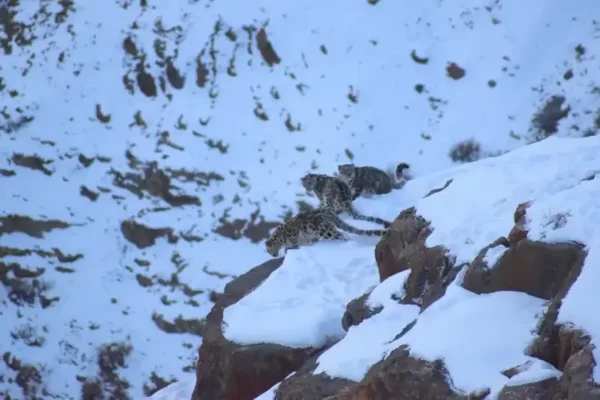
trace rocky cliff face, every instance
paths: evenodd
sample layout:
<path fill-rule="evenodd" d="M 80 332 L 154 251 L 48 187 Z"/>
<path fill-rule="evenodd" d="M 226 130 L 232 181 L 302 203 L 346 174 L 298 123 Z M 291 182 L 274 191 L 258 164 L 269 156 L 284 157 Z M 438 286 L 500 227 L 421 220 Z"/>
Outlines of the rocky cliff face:
<path fill-rule="evenodd" d="M 589 331 L 557 319 L 565 297 L 582 275 L 582 269 L 589 255 L 589 248 L 579 242 L 568 240 L 541 240 L 533 222 L 537 216 L 527 215 L 533 201 L 519 203 L 514 210 L 512 227 L 501 236 L 481 248 L 472 260 L 458 264 L 454 255 L 444 246 L 427 246 L 428 238 L 435 229 L 432 223 L 419 214 L 416 207 L 409 207 L 400 212 L 386 236 L 377 243 L 374 253 L 381 285 L 349 302 L 338 322 L 349 335 L 386 310 L 384 306 L 373 306 L 369 299 L 384 282 L 401 282 L 400 295 L 392 299 L 397 303 L 417 308 L 414 320 L 403 327 L 399 325 L 393 341 L 400 343 L 422 324 L 429 309 L 453 306 L 448 301 L 449 291 L 461 290 L 474 298 L 485 298 L 502 293 L 534 299 L 542 306 L 537 316 L 537 324 L 523 349 L 524 362 L 509 366 L 497 372 L 503 383 L 492 388 L 482 381 L 479 389 L 468 391 L 456 387 L 452 370 L 444 358 L 425 359 L 408 344 L 396 346 L 369 367 L 362 379 L 356 380 L 331 376 L 320 369 L 321 356 L 336 343 L 328 343 L 321 347 L 298 348 L 266 343 L 247 345 L 234 344 L 223 337 L 223 309 L 239 301 L 247 294 L 259 287 L 282 263 L 281 259 L 270 260 L 232 281 L 210 313 L 197 367 L 197 381 L 192 399 L 197 400 L 211 399 L 248 400 L 258 398 L 284 400 L 307 399 L 350 400 L 400 399 L 405 400 L 458 400 L 496 398 L 500 400 L 551 400 L 600 399 L 600 388 L 593 376 L 596 361 L 593 354 L 595 347 Z M 565 221 L 555 215 L 551 229 L 559 229 Z M 596 174 L 591 179 L 582 179 L 579 185 L 598 184 Z M 428 332 L 439 341 L 445 341 L 446 332 Z M 481 345 L 459 349 L 465 354 L 481 350 Z M 358 345 L 369 347 L 372 336 L 364 335 Z M 439 190 L 426 193 L 429 197 L 440 196 L 451 183 Z M 461 373 L 478 377 L 477 365 Z M 467 319 L 463 322 L 476 327 L 487 322 Z M 484 351 L 494 353 L 495 340 L 491 340 Z M 499 335 L 511 335 L 509 325 Z M 401 273 L 407 277 L 401 281 L 394 281 Z M 515 308 L 515 326 L 519 317 Z M 507 339 L 498 335 L 498 342 Z M 438 318 L 445 318 L 442 312 Z"/>
<path fill-rule="evenodd" d="M 409 348 L 402 347 L 392 352 L 387 359 L 373 366 L 361 382 L 332 379 L 323 374 L 312 374 L 316 366 L 315 359 L 326 349 L 294 349 L 276 345 L 237 346 L 223 338 L 221 330 L 223 308 L 237 301 L 260 284 L 270 273 L 281 265 L 281 259 L 275 259 L 259 266 L 231 282 L 207 318 L 207 326 L 197 368 L 197 383 L 192 399 L 253 399 L 290 374 L 297 371 L 280 385 L 274 397 L 278 400 L 311 399 L 349 400 L 376 399 L 483 399 L 490 391 L 463 396 L 453 392 L 443 360 L 429 362 L 411 356 Z M 556 323 L 556 311 L 565 295 L 580 273 L 586 254 L 580 245 L 569 243 L 548 244 L 527 239 L 526 232 L 516 236 L 513 241 L 503 237 L 481 250 L 480 255 L 467 266 L 463 287 L 475 293 L 488 293 L 505 290 L 524 292 L 550 301 L 549 310 L 539 327 L 536 340 L 532 344 L 530 355 L 550 363 L 563 372 L 561 377 L 515 386 L 505 386 L 500 395 L 500 400 L 565 399 L 600 399 L 600 386 L 591 382 L 591 372 L 595 365 L 591 352 L 590 339 L 584 332 Z M 405 297 L 399 302 L 420 303 L 423 310 L 442 296 L 446 287 L 456 276 L 456 269 L 442 248 L 427 248 L 424 243 L 428 223 L 415 214 L 415 209 L 407 209 L 397 217 L 389 234 L 378 243 L 375 255 L 382 280 L 401 271 L 410 270 Z M 367 308 L 363 297 L 350 302 L 342 320 L 345 328 L 359 324 L 378 311 Z M 495 266 L 488 266 L 483 260 L 487 252 L 498 245 L 508 249 Z M 516 366 L 504 372 L 510 378 L 526 371 L 528 365 Z M 515 230 L 519 229 L 518 222 L 521 217 L 520 209 L 515 214 Z"/>

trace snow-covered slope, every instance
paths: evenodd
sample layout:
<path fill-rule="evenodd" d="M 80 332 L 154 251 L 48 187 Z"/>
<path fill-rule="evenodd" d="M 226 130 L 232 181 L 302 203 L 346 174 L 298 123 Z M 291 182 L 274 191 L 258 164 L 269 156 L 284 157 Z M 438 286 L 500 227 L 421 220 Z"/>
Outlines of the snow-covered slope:
<path fill-rule="evenodd" d="M 227 339 L 240 344 L 271 343 L 300 348 L 324 346 L 326 340 L 341 340 L 319 357 L 314 374 L 324 373 L 333 378 L 341 378 L 360 382 L 369 368 L 399 346 L 407 344 L 412 355 L 429 361 L 444 360 L 455 389 L 466 394 L 490 388 L 489 400 L 494 399 L 505 384 L 522 384 L 525 378 L 520 375 L 511 382 L 501 371 L 529 362 L 527 381 L 534 382 L 562 374 L 545 361 L 526 355 L 527 348 L 534 340 L 536 327 L 548 306 L 546 300 L 516 291 L 502 291 L 478 295 L 461 287 L 466 266 L 451 283 L 443 297 L 421 313 L 418 305 L 398 303 L 410 270 L 399 273 L 378 284 L 377 269 L 373 260 L 370 270 L 364 265 L 363 254 L 372 253 L 372 244 L 342 243 L 321 243 L 289 251 L 282 265 L 262 285 L 238 302 L 225 309 L 223 331 Z M 443 245 L 458 265 L 474 260 L 482 248 L 508 233 L 514 224 L 513 213 L 519 204 L 530 201 L 527 216 L 528 239 L 549 242 L 576 242 L 584 245 L 588 252 L 581 274 L 565 298 L 557 322 L 563 324 L 571 324 L 589 334 L 595 347 L 600 341 L 600 328 L 595 308 L 588 306 L 600 300 L 595 284 L 600 277 L 600 233 L 597 227 L 600 222 L 600 152 L 600 138 L 568 139 L 553 137 L 493 159 L 488 159 L 410 181 L 401 191 L 361 201 L 362 208 L 370 212 L 381 211 L 388 217 L 408 206 L 415 206 L 417 213 L 431 222 L 432 232 L 425 242 L 428 247 Z M 370 308 L 383 307 L 381 312 L 344 332 L 339 324 L 347 302 L 371 290 L 367 304 Z M 448 187 L 432 196 L 423 198 L 430 190 L 441 187 L 448 178 L 453 180 Z M 417 323 L 404 336 L 394 339 L 415 318 Z M 593 379 L 600 383 L 600 368 L 595 367 Z M 600 348 L 596 347 L 593 356 L 600 360 Z M 361 285 L 365 290 L 356 294 Z"/>
<path fill-rule="evenodd" d="M 583 136 L 597 131 L 600 100 L 597 91 L 598 28 L 593 21 L 594 0 L 548 2 L 536 0 L 525 5 L 476 0 L 456 2 L 421 1 L 410 5 L 391 1 L 347 3 L 343 7 L 316 0 L 252 2 L 234 7 L 221 0 L 59 2 L 1 1 L 0 48 L 0 268 L 0 344 L 11 360 L 0 363 L 0 393 L 24 396 L 14 379 L 23 369 L 15 360 L 35 369 L 40 378 L 27 381 L 27 396 L 40 396 L 42 388 L 57 398 L 79 398 L 81 391 L 102 388 L 107 396 L 140 396 L 169 381 L 192 375 L 211 289 L 219 291 L 229 279 L 268 258 L 261 242 L 283 216 L 314 200 L 304 196 L 298 178 L 308 171 L 333 172 L 338 163 L 351 161 L 385 168 L 401 159 L 411 164 L 414 176 L 434 173 L 453 164 L 448 152 L 457 142 L 473 137 L 480 145 L 473 158 L 514 149 L 556 130 L 553 122 L 561 118 L 559 135 Z M 395 216 L 399 205 L 379 213 Z"/>

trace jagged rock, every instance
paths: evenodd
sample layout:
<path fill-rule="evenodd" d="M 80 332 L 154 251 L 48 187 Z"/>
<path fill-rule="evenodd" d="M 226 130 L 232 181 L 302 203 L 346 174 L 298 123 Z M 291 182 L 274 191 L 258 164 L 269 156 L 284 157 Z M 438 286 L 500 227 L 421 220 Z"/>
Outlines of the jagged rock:
<path fill-rule="evenodd" d="M 575 399 L 597 400 L 600 399 L 600 385 L 593 383 L 591 378 L 593 370 L 596 364 L 592 352 L 594 347 L 589 337 L 584 335 L 579 331 L 572 330 L 561 327 L 559 335 L 561 340 L 560 345 L 563 354 L 568 349 L 570 354 L 563 370 L 563 375 L 559 383 L 562 397 L 570 400 Z"/>
<path fill-rule="evenodd" d="M 274 271 L 281 266 L 284 258 L 276 258 L 258 266 L 228 283 L 207 317 L 202 345 L 199 351 L 199 359 L 197 365 L 197 381 L 191 400 L 251 400 L 282 380 L 301 366 L 320 349 L 296 349 L 274 344 L 238 345 L 227 340 L 222 333 L 223 310 L 241 299 L 257 287 Z"/>
<path fill-rule="evenodd" d="M 514 245 L 523 239 L 527 238 L 528 231 L 526 227 L 526 212 L 527 208 L 531 205 L 531 202 L 526 202 L 518 205 L 515 211 L 514 216 L 514 226 L 509 234 L 508 239 L 510 245 Z"/>
<path fill-rule="evenodd" d="M 352 326 L 359 325 L 363 321 L 378 313 L 382 310 L 382 307 L 370 308 L 366 303 L 371 292 L 364 294 L 348 303 L 346 307 L 346 310 L 342 318 L 342 327 L 346 332 Z"/>
<path fill-rule="evenodd" d="M 406 284 L 406 296 L 404 301 L 419 304 L 424 308 L 442 296 L 449 281 L 453 279 L 457 270 L 451 275 L 453 264 L 447 256 L 447 250 L 441 246 L 430 248 L 425 245 L 425 241 L 431 232 L 431 228 L 426 220 L 416 214 L 416 210 L 412 207 L 401 212 L 391 226 L 389 232 L 376 246 L 375 253 L 381 281 L 401 271 L 412 269 Z"/>
<path fill-rule="evenodd" d="M 356 384 L 355 382 L 344 379 L 332 378 L 323 373 L 313 375 L 313 371 L 316 369 L 317 365 L 316 361 L 322 352 L 321 351 L 305 364 L 294 374 L 282 382 L 275 393 L 274 400 L 319 400 L 336 394 Z"/>
<path fill-rule="evenodd" d="M 330 400 L 368 400 L 391 399 L 414 400 L 457 400 L 466 398 L 454 392 L 448 383 L 448 374 L 442 361 L 431 362 L 411 357 L 406 345 L 396 349 L 384 360 L 374 365 L 369 371 L 361 383 L 338 394 L 325 399 Z"/>

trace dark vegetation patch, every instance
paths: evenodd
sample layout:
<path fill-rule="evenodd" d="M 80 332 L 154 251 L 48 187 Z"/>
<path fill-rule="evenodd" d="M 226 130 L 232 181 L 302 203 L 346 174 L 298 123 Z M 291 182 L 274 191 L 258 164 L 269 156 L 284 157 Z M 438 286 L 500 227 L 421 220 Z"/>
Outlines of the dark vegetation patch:
<path fill-rule="evenodd" d="M 129 343 L 123 342 L 114 342 L 101 345 L 98 349 L 97 359 L 98 371 L 97 376 L 93 378 L 77 377 L 82 384 L 81 393 L 82 399 L 91 400 L 100 400 L 108 398 L 116 400 L 127 400 L 133 398 L 129 393 L 130 383 L 119 375 L 119 370 L 127 367 L 127 359 L 130 355 L 133 349 Z"/>
<path fill-rule="evenodd" d="M 16 373 L 14 380 L 11 378 L 7 379 L 9 384 L 16 383 L 22 390 L 23 398 L 29 400 L 41 400 L 49 398 L 50 394 L 46 389 L 42 379 L 42 375 L 39 368 L 33 365 L 25 363 L 19 359 L 10 352 L 5 352 L 2 358 L 5 364 L 8 368 Z"/>
<path fill-rule="evenodd" d="M 172 228 L 164 227 L 166 228 L 151 228 L 147 226 L 130 219 L 131 220 L 126 220 L 121 223 L 121 231 L 126 239 L 140 249 L 142 249 L 154 245 L 157 239 L 162 237 L 166 237 L 169 243 L 176 243 L 179 239 L 173 232 Z"/>
<path fill-rule="evenodd" d="M 11 214 L 0 218 L 0 236 L 17 232 L 23 233 L 31 237 L 43 239 L 45 233 L 47 233 L 55 229 L 65 229 L 71 226 L 71 224 L 58 220 L 37 220 L 27 216 Z"/>
<path fill-rule="evenodd" d="M 36 155 L 26 155 L 19 153 L 14 153 L 11 159 L 14 164 L 21 167 L 27 168 L 41 172 L 48 176 L 50 176 L 54 173 L 45 166 L 54 162 L 52 160 L 46 160 Z"/>
<path fill-rule="evenodd" d="M 560 120 L 568 116 L 571 109 L 569 106 L 563 107 L 566 99 L 563 95 L 553 95 L 547 100 L 542 108 L 534 114 L 531 123 L 530 132 L 532 133 L 531 142 L 536 142 L 544 139 L 554 134 L 558 131 L 558 125 Z"/>
<path fill-rule="evenodd" d="M 187 333 L 202 337 L 205 323 L 204 319 L 187 319 L 180 315 L 178 316 L 171 322 L 164 318 L 163 314 L 153 313 L 152 315 L 152 319 L 158 328 L 165 333 Z"/>
<path fill-rule="evenodd" d="M 467 139 L 458 143 L 452 147 L 449 153 L 449 157 L 455 162 L 459 162 L 464 163 L 473 162 L 479 160 L 482 156 L 482 151 L 481 146 L 478 142 L 473 139 Z"/>
<path fill-rule="evenodd" d="M 272 221 L 266 221 L 264 217 L 260 213 L 260 209 L 257 208 L 249 217 L 249 219 L 240 219 L 228 220 L 228 210 L 226 210 L 223 216 L 218 219 L 220 224 L 214 231 L 214 232 L 224 237 L 236 240 L 246 237 L 253 243 L 257 243 L 269 237 L 270 230 L 280 225 L 280 222 Z"/>

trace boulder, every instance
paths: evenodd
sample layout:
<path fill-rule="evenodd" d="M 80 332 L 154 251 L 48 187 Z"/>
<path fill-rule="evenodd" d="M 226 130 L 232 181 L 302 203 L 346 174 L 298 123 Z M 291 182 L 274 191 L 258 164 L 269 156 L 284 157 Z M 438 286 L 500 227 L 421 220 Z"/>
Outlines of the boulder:
<path fill-rule="evenodd" d="M 337 394 L 326 398 L 328 400 L 378 400 L 388 399 L 417 400 L 459 400 L 476 399 L 480 397 L 465 397 L 455 392 L 449 385 L 448 374 L 443 362 L 439 360 L 432 362 L 411 357 L 409 351 L 404 345 L 393 351 L 386 359 L 374 365 L 360 383 Z"/>
<path fill-rule="evenodd" d="M 371 308 L 366 303 L 370 295 L 370 291 L 357 298 L 349 302 L 346 307 L 346 310 L 342 318 L 342 327 L 346 332 L 352 326 L 359 325 L 363 321 L 382 311 L 382 307 Z"/>
<path fill-rule="evenodd" d="M 515 386 L 505 386 L 499 394 L 498 400 L 550 400 L 557 391 L 558 386 L 558 382 L 556 378 L 552 378 L 541 381 Z"/>
<path fill-rule="evenodd" d="M 580 271 L 586 254 L 579 245 L 571 243 L 545 243 L 523 239 L 507 248 L 495 265 L 488 266 L 484 260 L 486 254 L 490 249 L 507 244 L 504 240 L 499 240 L 482 250 L 469 267 L 465 275 L 463 284 L 464 288 L 478 294 L 489 293 L 500 291 L 517 291 L 527 293 L 533 296 L 549 300 L 553 298 L 560 292 L 566 293 L 564 289 L 570 287 L 574 280 L 568 279 L 577 277 L 569 275 L 571 271 L 576 269 Z"/>
<path fill-rule="evenodd" d="M 257 287 L 274 271 L 281 266 L 284 258 L 276 258 L 254 268 L 228 283 L 223 294 L 219 296 L 207 317 L 202 346 L 200 348 L 196 371 L 197 380 L 191 400 L 252 400 L 302 366 L 319 349 L 296 349 L 274 344 L 240 345 L 229 341 L 223 336 L 222 327 L 224 309 L 240 300 Z"/>
<path fill-rule="evenodd" d="M 562 300 L 580 274 L 586 255 L 585 249 L 577 243 L 546 243 L 529 239 L 526 223 L 527 203 L 522 203 L 515 211 L 513 228 L 507 237 L 502 237 L 482 249 L 471 263 L 456 266 L 445 248 L 438 246 L 430 248 L 424 244 L 431 231 L 429 223 L 417 214 L 414 208 L 405 209 L 395 220 L 387 233 L 376 246 L 375 253 L 381 282 L 400 271 L 411 270 L 404 286 L 405 294 L 398 302 L 420 305 L 422 311 L 443 296 L 449 283 L 453 281 L 462 268 L 466 268 L 462 284 L 464 288 L 478 294 L 506 291 L 517 291 L 548 300 L 549 307 L 539 324 L 536 339 L 526 351 L 530 355 L 545 361 L 563 372 L 561 376 L 515 386 L 504 386 L 498 400 L 557 400 L 600 399 L 600 387 L 591 380 L 594 362 L 590 337 L 572 327 L 558 325 L 556 321 Z M 274 395 L 276 400 L 316 399 L 351 400 L 401 399 L 406 400 L 481 400 L 489 394 L 489 390 L 476 393 L 461 393 L 453 387 L 452 380 L 442 360 L 428 361 L 411 356 L 409 347 L 402 346 L 391 352 L 388 357 L 372 366 L 360 382 L 328 377 L 325 373 L 314 374 L 319 356 L 325 349 L 294 349 L 272 344 L 241 346 L 226 340 L 221 331 L 223 309 L 239 300 L 256 287 L 281 265 L 282 259 L 275 259 L 253 269 L 228 284 L 207 318 L 206 329 L 197 370 L 198 381 L 192 399 L 252 399 L 281 381 Z M 341 322 L 345 331 L 382 311 L 381 307 L 370 308 L 366 303 L 370 293 L 366 293 L 348 303 Z M 500 246 L 504 253 L 489 266 L 486 256 L 490 251 L 497 251 Z M 413 328 L 415 321 L 399 332 L 397 338 Z M 520 373 L 519 367 L 511 369 L 513 375 Z"/>

